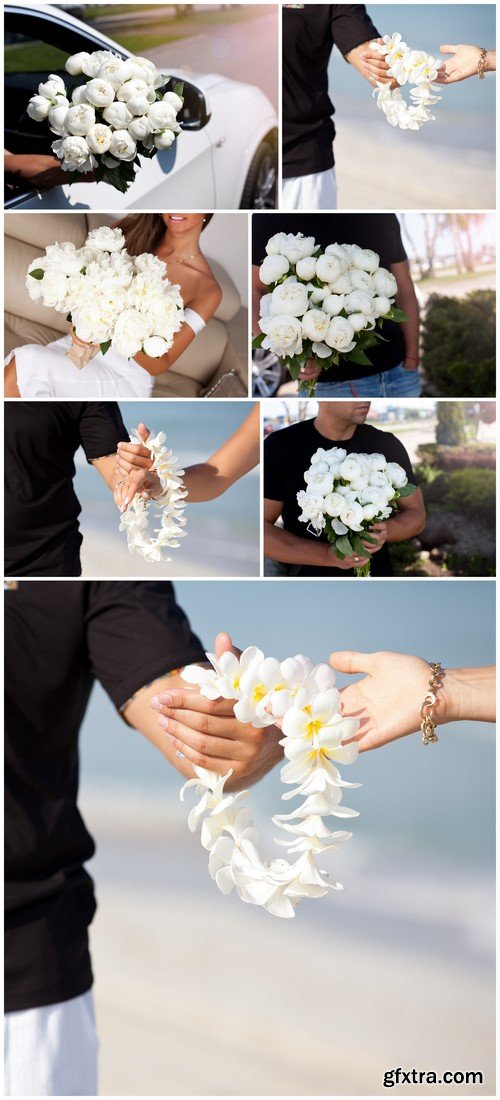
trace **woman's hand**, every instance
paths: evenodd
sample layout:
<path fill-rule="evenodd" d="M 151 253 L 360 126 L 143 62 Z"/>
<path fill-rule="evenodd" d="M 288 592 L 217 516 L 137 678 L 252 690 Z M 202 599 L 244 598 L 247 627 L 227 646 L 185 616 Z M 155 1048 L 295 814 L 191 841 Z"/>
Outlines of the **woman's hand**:
<path fill-rule="evenodd" d="M 480 47 L 469 45 L 462 44 L 458 45 L 444 45 L 440 47 L 440 52 L 444 54 L 452 54 L 438 73 L 435 83 L 448 84 L 461 81 L 471 77 L 478 76 L 478 65 L 481 55 Z M 496 51 L 487 51 L 484 67 L 484 72 L 495 71 L 496 67 Z"/>
<path fill-rule="evenodd" d="M 140 494 L 145 499 L 158 497 L 162 491 L 161 483 L 156 473 L 152 469 L 152 460 L 150 451 L 144 445 L 120 442 L 117 449 L 117 480 L 114 490 L 115 501 L 122 512 L 127 508 L 136 494 Z M 147 427 L 142 423 L 138 427 L 138 433 L 146 442 L 150 433 Z"/>
<path fill-rule="evenodd" d="M 87 342 L 80 339 L 77 334 L 73 326 L 71 326 L 70 331 L 73 346 L 80 347 L 86 349 L 91 349 L 100 346 L 92 342 Z"/>
<path fill-rule="evenodd" d="M 121 512 L 125 511 L 132 501 L 135 495 L 138 494 L 145 500 L 158 497 L 162 491 L 160 482 L 156 473 L 145 470 L 134 470 L 124 478 L 118 480 L 114 488 L 114 499 L 117 506 Z"/>
<path fill-rule="evenodd" d="M 343 712 L 360 720 L 360 728 L 353 740 L 358 741 L 360 751 L 374 749 L 420 729 L 421 720 L 420 710 L 426 694 L 431 676 L 429 664 L 421 658 L 392 652 L 382 652 L 367 654 L 350 651 L 333 652 L 328 661 L 334 670 L 350 674 L 365 673 L 365 678 L 340 690 Z M 450 683 L 446 672 L 442 686 L 437 692 L 437 701 L 434 712 L 438 724 L 450 720 Z"/>
<path fill-rule="evenodd" d="M 173 746 L 178 751 L 192 764 L 224 774 L 230 769 L 234 772 L 226 786 L 227 790 L 237 790 L 257 782 L 284 756 L 278 742 L 282 734 L 275 726 L 257 729 L 236 719 L 233 712 L 233 701 L 225 699 L 207 700 L 194 688 L 186 684 L 185 690 L 175 690 L 164 692 L 152 699 L 151 706 L 158 714 L 158 723 Z M 214 649 L 219 657 L 225 651 L 240 652 L 233 647 L 231 639 L 227 634 L 218 634 Z"/>

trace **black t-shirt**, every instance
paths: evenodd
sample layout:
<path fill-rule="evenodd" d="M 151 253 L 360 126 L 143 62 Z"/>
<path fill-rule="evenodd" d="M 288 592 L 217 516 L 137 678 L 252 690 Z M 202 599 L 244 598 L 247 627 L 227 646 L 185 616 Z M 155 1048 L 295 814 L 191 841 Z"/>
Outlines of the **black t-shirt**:
<path fill-rule="evenodd" d="M 396 215 L 391 213 L 373 214 L 356 213 L 352 214 L 253 214 L 252 219 L 252 263 L 259 266 L 265 257 L 265 247 L 269 239 L 277 232 L 301 233 L 305 236 L 312 236 L 323 249 L 330 243 L 355 244 L 362 248 L 372 249 L 379 255 L 381 266 L 389 270 L 391 265 L 407 261 L 407 256 L 402 240 L 400 226 Z M 372 364 L 372 368 L 349 363 L 321 372 L 320 381 L 348 381 L 384 372 L 400 364 L 405 358 L 404 326 L 387 320 L 376 329 L 384 338 L 384 342 L 365 351 Z"/>
<path fill-rule="evenodd" d="M 318 536 L 307 530 L 308 524 L 299 521 L 300 510 L 296 497 L 297 492 L 306 488 L 304 473 L 309 468 L 312 455 L 321 447 L 327 449 L 337 446 L 345 449 L 349 453 L 382 453 L 388 461 L 399 463 L 405 471 L 410 482 L 414 480 L 410 459 L 403 445 L 394 435 L 368 425 L 357 425 L 351 440 L 330 440 L 319 433 L 315 426 L 315 420 L 311 419 L 274 432 L 264 440 L 264 498 L 283 503 L 282 516 L 284 529 L 308 541 L 328 541 L 324 533 Z M 388 546 L 384 544 L 382 548 L 371 556 L 371 576 L 391 576 L 392 570 Z M 298 567 L 296 575 L 303 576 L 347 577 L 354 575 L 354 570 L 343 570 L 335 568 L 304 565 Z"/>
<path fill-rule="evenodd" d="M 363 5 L 332 5 L 307 3 L 297 8 L 283 6 L 282 12 L 282 47 L 283 175 L 285 179 L 325 171 L 334 165 L 333 146 L 335 127 L 333 121 L 334 108 L 328 94 L 328 66 L 332 50 L 335 44 L 344 56 L 357 47 L 380 36 Z"/>
<path fill-rule="evenodd" d="M 5 983 L 7 1011 L 17 1011 L 70 999 L 87 991 L 92 983 L 87 929 L 95 910 L 93 883 L 83 864 L 94 855 L 94 844 L 78 811 L 78 736 L 94 680 L 98 679 L 118 709 L 141 687 L 183 664 L 206 660 L 202 649 L 168 582 L 94 582 L 20 581 L 16 590 L 5 592 L 6 708 L 5 759 L 6 912 Z"/>
<path fill-rule="evenodd" d="M 81 508 L 73 487 L 75 471 L 74 456 L 81 445 L 88 461 L 115 453 L 119 442 L 129 440 L 117 403 L 111 402 L 22 402 L 10 403 L 5 410 L 5 576 L 80 576 L 79 552 L 82 538 L 79 529 L 78 518 Z"/>

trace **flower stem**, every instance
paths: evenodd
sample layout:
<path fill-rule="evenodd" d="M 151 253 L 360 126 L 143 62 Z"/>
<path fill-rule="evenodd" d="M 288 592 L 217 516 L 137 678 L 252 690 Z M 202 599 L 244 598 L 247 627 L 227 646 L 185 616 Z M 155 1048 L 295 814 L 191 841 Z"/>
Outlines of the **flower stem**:
<path fill-rule="evenodd" d="M 362 578 L 370 576 L 371 565 L 371 561 L 369 559 L 363 566 L 355 570 L 356 577 L 361 577 Z"/>

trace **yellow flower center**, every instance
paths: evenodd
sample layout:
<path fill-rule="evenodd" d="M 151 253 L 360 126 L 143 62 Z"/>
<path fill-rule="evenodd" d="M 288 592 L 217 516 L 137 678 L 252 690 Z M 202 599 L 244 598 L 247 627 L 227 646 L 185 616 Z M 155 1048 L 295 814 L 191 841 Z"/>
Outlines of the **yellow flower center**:
<path fill-rule="evenodd" d="M 269 690 L 263 685 L 257 685 L 254 690 L 253 695 L 253 701 L 257 703 L 261 701 L 265 696 Z"/>
<path fill-rule="evenodd" d="M 313 737 L 314 735 L 319 733 L 322 727 L 322 723 L 320 721 L 316 720 L 308 723 L 306 730 L 308 736 Z"/>

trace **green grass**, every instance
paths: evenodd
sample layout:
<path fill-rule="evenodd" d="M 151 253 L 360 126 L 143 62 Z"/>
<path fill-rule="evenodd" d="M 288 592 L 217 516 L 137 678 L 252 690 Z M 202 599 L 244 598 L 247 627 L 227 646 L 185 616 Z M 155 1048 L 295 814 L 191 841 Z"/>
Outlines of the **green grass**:
<path fill-rule="evenodd" d="M 459 284 L 466 281 L 483 278 L 487 274 L 495 275 L 495 269 L 492 267 L 489 267 L 471 272 L 459 273 L 449 273 L 443 272 L 439 274 L 436 273 L 430 277 L 426 276 L 419 280 L 419 285 L 426 286 L 435 285 L 441 287 L 445 284 L 451 283 Z"/>
<path fill-rule="evenodd" d="M 64 72 L 64 65 L 68 55 L 67 52 L 40 42 L 29 43 L 9 46 L 4 49 L 5 73 L 30 72 Z"/>

